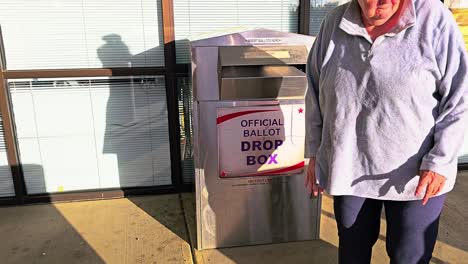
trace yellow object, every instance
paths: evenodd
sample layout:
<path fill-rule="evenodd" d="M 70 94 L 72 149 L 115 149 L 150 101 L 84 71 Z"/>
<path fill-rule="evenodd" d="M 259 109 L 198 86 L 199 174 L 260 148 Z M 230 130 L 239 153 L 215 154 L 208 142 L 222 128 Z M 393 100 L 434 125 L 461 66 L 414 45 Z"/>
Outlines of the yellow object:
<path fill-rule="evenodd" d="M 63 192 L 64 191 L 64 187 L 63 186 L 59 186 L 58 188 L 58 192 Z"/>
<path fill-rule="evenodd" d="M 247 52 L 244 54 L 244 58 L 247 59 L 253 59 L 270 58 L 275 57 L 273 58 L 283 59 L 287 59 L 291 58 L 289 51 L 285 50 L 265 50 L 263 51 L 259 51 Z"/>
<path fill-rule="evenodd" d="M 464 37 L 465 42 L 467 50 L 468 50 L 468 8 L 452 8 L 451 10 L 457 22 Z"/>

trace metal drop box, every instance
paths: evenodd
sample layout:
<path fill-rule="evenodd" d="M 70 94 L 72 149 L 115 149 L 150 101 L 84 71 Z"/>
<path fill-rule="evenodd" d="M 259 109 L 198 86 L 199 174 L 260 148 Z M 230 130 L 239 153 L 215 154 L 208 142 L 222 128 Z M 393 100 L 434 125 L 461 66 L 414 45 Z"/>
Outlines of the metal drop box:
<path fill-rule="evenodd" d="M 192 83 L 194 91 L 194 136 L 197 226 L 197 248 L 203 249 L 318 239 L 319 234 L 320 212 L 320 199 L 310 199 L 304 184 L 307 165 L 304 161 L 304 100 L 307 87 L 307 80 L 305 72 L 308 53 L 314 41 L 314 37 L 262 29 L 258 29 L 191 42 L 192 69 Z"/>

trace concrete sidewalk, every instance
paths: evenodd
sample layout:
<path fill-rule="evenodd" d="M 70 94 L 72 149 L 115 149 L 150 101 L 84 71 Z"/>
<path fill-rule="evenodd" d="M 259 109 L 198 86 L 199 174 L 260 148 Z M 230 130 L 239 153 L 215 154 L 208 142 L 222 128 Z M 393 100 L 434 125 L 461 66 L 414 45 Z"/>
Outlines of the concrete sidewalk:
<path fill-rule="evenodd" d="M 190 246 L 196 244 L 194 194 L 170 195 L 133 197 L 124 199 L 10 207 L 0 208 L 0 233 L 3 238 L 0 247 L 0 263 L 196 263 L 200 264 L 247 263 L 337 263 L 337 240 L 336 227 L 333 217 L 332 202 L 329 197 L 324 197 L 322 215 L 321 240 L 315 241 L 198 251 Z M 468 263 L 468 231 L 465 227 L 468 216 L 468 198 L 466 194 L 468 190 L 468 173 L 459 174 L 457 187 L 449 196 L 443 213 L 439 238 L 432 263 Z M 379 241 L 374 248 L 373 263 L 388 263 L 385 248 L 385 222 L 383 222 Z"/>

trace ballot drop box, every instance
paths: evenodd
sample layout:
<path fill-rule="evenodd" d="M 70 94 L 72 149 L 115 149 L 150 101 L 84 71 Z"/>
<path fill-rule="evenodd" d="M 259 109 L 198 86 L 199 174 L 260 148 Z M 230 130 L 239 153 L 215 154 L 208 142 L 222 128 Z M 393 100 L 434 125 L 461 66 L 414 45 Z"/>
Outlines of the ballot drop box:
<path fill-rule="evenodd" d="M 307 88 L 306 63 L 309 51 L 314 41 L 313 37 L 289 33 L 260 29 L 193 41 L 191 42 L 192 82 L 194 93 L 193 109 L 196 191 L 197 248 L 202 249 L 318 239 L 319 232 L 320 199 L 311 199 L 304 185 L 307 165 L 304 159 L 305 115 L 305 93 Z"/>

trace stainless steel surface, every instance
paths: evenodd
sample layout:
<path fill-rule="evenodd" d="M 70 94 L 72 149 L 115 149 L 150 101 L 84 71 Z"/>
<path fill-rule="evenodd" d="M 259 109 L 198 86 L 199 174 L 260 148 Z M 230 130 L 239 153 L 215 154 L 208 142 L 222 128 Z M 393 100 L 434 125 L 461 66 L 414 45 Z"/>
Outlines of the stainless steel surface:
<path fill-rule="evenodd" d="M 200 47 L 239 46 L 251 46 L 270 45 L 268 46 L 277 45 L 306 45 L 310 48 L 315 38 L 310 36 L 264 29 L 253 30 L 215 37 L 192 41 L 190 44 L 192 48 Z"/>
<path fill-rule="evenodd" d="M 218 47 L 200 47 L 192 50 L 192 79 L 193 95 L 194 101 L 219 100 L 219 91 L 218 56 Z"/>
<path fill-rule="evenodd" d="M 224 46 L 219 48 L 220 60 L 221 66 L 259 65 L 273 65 L 296 64 L 306 64 L 308 53 L 306 46 L 303 45 L 299 46 L 292 46 L 284 45 L 282 46 Z"/>
<path fill-rule="evenodd" d="M 219 61 L 219 47 L 230 46 L 244 46 L 260 48 L 267 46 L 278 46 L 282 47 L 301 46 L 306 46 L 307 53 L 310 49 L 316 37 L 276 31 L 264 29 L 258 29 L 249 31 L 242 32 L 205 39 L 190 42 L 191 47 L 192 69 L 192 84 L 194 92 L 194 101 L 200 101 L 219 100 L 219 82 L 221 69 L 221 65 Z M 306 58 L 301 60 L 303 64 Z"/>
<path fill-rule="evenodd" d="M 255 30 L 239 33 L 191 42 L 192 62 L 192 83 L 194 91 L 194 134 L 197 222 L 197 248 L 202 249 L 316 239 L 319 233 L 320 199 L 310 200 L 304 185 L 304 174 L 277 176 L 261 176 L 237 178 L 220 178 L 219 173 L 217 125 L 217 108 L 271 105 L 303 104 L 306 85 L 304 73 L 280 59 L 292 55 L 272 46 L 285 47 L 302 46 L 301 58 L 295 58 L 299 63 L 290 63 L 302 69 L 314 39 L 313 37 L 267 30 Z M 231 50 L 223 46 L 250 46 L 250 49 L 238 48 L 231 49 L 244 51 L 243 58 L 238 59 L 228 54 L 224 67 L 220 61 L 220 50 Z M 258 67 L 250 68 L 238 61 L 252 59 Z M 260 47 L 268 47 L 272 49 L 264 53 Z M 271 65 L 284 65 L 279 67 Z"/>
<path fill-rule="evenodd" d="M 220 100 L 248 99 L 288 98 L 303 97 L 307 86 L 307 81 L 305 73 L 292 66 L 249 66 L 235 67 L 231 66 L 222 68 L 221 79 L 221 83 Z"/>
<path fill-rule="evenodd" d="M 197 203 L 197 219 L 199 227 L 198 242 L 198 249 L 204 249 L 245 245 L 273 243 L 316 239 L 318 235 L 319 205 L 317 200 L 310 200 L 304 186 L 304 173 L 290 176 L 236 178 L 222 179 L 218 178 L 218 151 L 216 121 L 216 108 L 221 107 L 252 106 L 278 103 L 274 101 L 269 102 L 261 101 L 221 101 L 219 102 L 201 102 L 197 103 L 198 118 L 197 123 L 198 136 L 197 147 L 198 151 L 196 184 L 198 198 Z M 280 101 L 281 104 L 303 102 L 303 100 Z"/>

